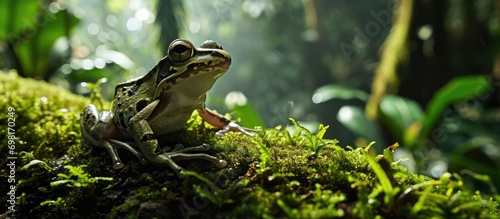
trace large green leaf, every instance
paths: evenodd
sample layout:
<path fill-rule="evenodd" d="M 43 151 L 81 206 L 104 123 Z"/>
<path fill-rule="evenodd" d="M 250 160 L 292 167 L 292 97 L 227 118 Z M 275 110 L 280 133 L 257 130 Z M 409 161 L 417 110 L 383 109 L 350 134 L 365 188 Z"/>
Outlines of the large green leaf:
<path fill-rule="evenodd" d="M 78 69 L 80 70 L 75 70 L 70 74 L 69 74 L 67 78 L 71 83 L 75 84 L 79 82 L 95 82 L 102 78 L 106 78 L 108 79 L 114 77 L 114 74 L 110 70 L 105 68 L 103 69 L 94 68 L 89 70 Z"/>
<path fill-rule="evenodd" d="M 261 118 L 255 108 L 248 103 L 244 105 L 233 106 L 235 107 L 231 109 L 233 113 L 234 112 L 241 120 L 241 125 L 246 127 L 253 128 L 259 126 L 264 128 L 264 124 Z"/>
<path fill-rule="evenodd" d="M 310 133 L 316 133 L 319 131 L 319 127 L 321 123 L 313 121 L 296 121 L 297 123 L 298 124 L 308 130 L 309 130 Z M 286 129 L 293 135 L 300 131 L 302 131 L 297 128 L 297 126 L 287 126 Z"/>
<path fill-rule="evenodd" d="M 498 146 L 500 143 L 498 137 L 490 135 L 486 135 L 479 135 L 467 141 L 460 145 L 456 145 L 455 149 L 449 156 L 450 167 L 452 171 L 467 170 L 468 173 L 485 174 L 491 178 L 493 182 L 488 182 L 500 187 L 500 149 Z"/>
<path fill-rule="evenodd" d="M 63 10 L 54 14 L 46 12 L 45 17 L 45 21 L 37 26 L 35 32 L 30 37 L 14 46 L 15 51 L 26 77 L 37 77 L 41 78 L 47 74 L 48 60 L 49 54 L 56 40 L 61 37 L 68 37 L 68 34 L 71 28 L 77 24 L 79 20 L 71 14 Z"/>
<path fill-rule="evenodd" d="M 42 21 L 39 16 L 43 14 L 40 12 L 41 4 L 41 0 L 23 0 L 19 1 L 11 0 L 0 0 L 0 40 L 5 41 L 10 41 L 19 37 L 23 33 L 28 34 L 35 29 L 37 25 L 42 25 Z"/>
<path fill-rule="evenodd" d="M 488 81 L 487 76 L 468 75 L 470 76 L 466 76 L 456 77 L 439 90 L 432 98 L 427 107 L 425 116 L 423 119 L 423 124 L 422 131 L 420 135 L 421 138 L 426 138 L 429 134 L 431 130 L 441 117 L 444 112 L 448 106 L 455 102 L 475 97 L 479 97 L 488 89 L 489 85 Z"/>
<path fill-rule="evenodd" d="M 318 104 L 319 103 L 325 102 L 332 99 L 359 99 L 366 102 L 367 101 L 369 96 L 367 93 L 360 90 L 341 85 L 334 84 L 330 84 L 328 85 L 322 86 L 315 90 L 312 97 L 313 102 Z"/>
<path fill-rule="evenodd" d="M 385 95 L 382 100 L 380 104 L 380 108 L 382 117 L 388 126 L 388 129 L 392 132 L 394 136 L 400 139 L 404 139 L 404 134 L 406 130 L 410 130 L 409 127 L 415 123 L 423 118 L 423 111 L 421 107 L 414 101 L 403 97 L 392 95 Z"/>
<path fill-rule="evenodd" d="M 233 91 L 228 93 L 223 101 L 219 98 L 219 103 L 224 104 L 226 108 L 230 110 L 235 117 L 240 118 L 240 124 L 246 127 L 253 128 L 259 126 L 264 128 L 264 123 L 260 116 L 253 106 L 249 102 L 244 94 L 238 91 Z M 208 94 L 209 98 L 206 102 L 212 102 L 217 97 L 213 95 L 209 95 Z"/>

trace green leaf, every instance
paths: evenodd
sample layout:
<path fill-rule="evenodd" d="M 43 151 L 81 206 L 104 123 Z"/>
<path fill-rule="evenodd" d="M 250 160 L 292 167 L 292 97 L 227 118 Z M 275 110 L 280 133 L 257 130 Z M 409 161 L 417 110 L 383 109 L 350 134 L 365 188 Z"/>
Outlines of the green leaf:
<path fill-rule="evenodd" d="M 338 121 L 357 136 L 362 137 L 369 141 L 375 141 L 379 143 L 378 145 L 386 145 L 384 142 L 383 137 L 379 128 L 374 121 L 368 119 L 364 111 L 361 107 L 355 106 L 343 106 L 337 114 Z"/>
<path fill-rule="evenodd" d="M 398 96 L 392 95 L 385 95 L 382 100 L 380 104 L 380 108 L 382 117 L 387 124 L 387 128 L 393 133 L 393 135 L 400 139 L 403 139 L 403 134 L 410 126 L 416 122 L 421 120 L 424 117 L 422 108 L 414 101 L 409 99 Z"/>
<path fill-rule="evenodd" d="M 217 185 L 215 185 L 212 181 L 205 177 L 201 175 L 196 172 L 187 170 L 184 170 L 182 174 L 185 176 L 192 176 L 200 180 L 210 187 L 215 190 L 218 189 Z"/>
<path fill-rule="evenodd" d="M 252 141 L 256 146 L 257 144 L 258 149 L 261 154 L 261 158 L 260 167 L 262 169 L 266 169 L 268 166 L 268 164 L 272 164 L 272 159 L 269 152 L 264 144 L 261 143 L 253 140 Z"/>
<path fill-rule="evenodd" d="M 421 138 L 426 138 L 429 134 L 431 130 L 441 117 L 444 112 L 449 105 L 455 102 L 475 97 L 479 97 L 489 88 L 489 84 L 487 76 L 468 75 L 466 76 L 456 77 L 439 90 L 432 98 L 427 107 L 425 116 L 423 119 L 423 124 L 422 131 L 420 135 Z"/>
<path fill-rule="evenodd" d="M 455 150 L 447 157 L 451 168 L 456 169 L 461 169 L 460 172 L 463 175 L 467 174 L 476 180 L 478 180 L 490 187 L 491 191 L 496 191 L 496 187 L 500 188 L 500 176 L 499 172 L 500 164 L 500 149 L 497 145 L 500 143 L 496 137 L 487 135 L 479 135 L 461 144 L 455 145 Z"/>
<path fill-rule="evenodd" d="M 359 99 L 366 102 L 367 101 L 369 96 L 366 92 L 356 89 L 351 88 L 346 86 L 334 84 L 330 84 L 328 85 L 322 86 L 315 90 L 312 97 L 312 101 L 317 104 L 325 102 L 329 100 L 336 99 Z"/>
<path fill-rule="evenodd" d="M 75 83 L 84 81 L 85 82 L 94 82 L 98 81 L 103 78 L 112 78 L 113 76 L 112 72 L 108 69 L 105 68 L 103 69 L 94 68 L 89 70 L 85 70 L 81 69 L 73 71 L 72 73 L 68 75 L 67 79 L 72 82 Z"/>
<path fill-rule="evenodd" d="M 37 159 L 33 160 L 32 160 L 27 164 L 22 167 L 23 170 L 28 170 L 33 167 L 36 166 L 41 167 L 46 170 L 51 171 L 52 171 L 52 169 L 46 162 L 39 160 L 35 160 Z"/>
<path fill-rule="evenodd" d="M 299 131 L 295 132 L 295 137 L 300 136 L 303 134 L 308 135 L 306 136 L 310 136 L 311 135 L 311 131 L 302 125 L 301 125 L 293 118 L 289 118 L 289 119 L 292 123 L 298 130 Z"/>
<path fill-rule="evenodd" d="M 298 209 L 295 209 L 287 205 L 283 200 L 279 199 L 277 201 L 277 205 L 284 211 L 289 218 L 296 218 L 299 213 Z"/>
<path fill-rule="evenodd" d="M 240 119 L 239 123 L 243 126 L 253 128 L 259 126 L 264 128 L 264 123 L 263 121 L 253 106 L 249 102 L 246 97 L 242 92 L 236 91 L 232 91 L 226 95 L 224 102 L 225 106 Z"/>
<path fill-rule="evenodd" d="M 71 28 L 75 26 L 79 21 L 77 18 L 65 11 L 60 11 L 55 14 L 45 12 L 44 17 L 45 21 L 39 25 L 32 35 L 24 41 L 14 45 L 14 50 L 27 77 L 36 77 L 43 78 L 47 74 L 49 54 L 56 40 L 62 37 L 68 37 L 68 34 Z"/>
<path fill-rule="evenodd" d="M 41 0 L 24 0 L 20 1 L 6 0 L 2 0 L 0 3 L 0 40 L 5 41 L 9 41 L 15 38 L 18 38 L 23 32 L 28 33 L 37 27 L 37 26 L 42 24 L 43 20 L 40 19 L 43 14 L 40 10 L 41 8 Z"/>
<path fill-rule="evenodd" d="M 433 188 L 432 186 L 429 186 L 425 188 L 425 189 L 422 193 L 418 199 L 418 200 L 411 209 L 411 213 L 413 216 L 417 216 L 418 212 L 422 210 L 424 207 L 426 203 L 429 196 Z"/>
<path fill-rule="evenodd" d="M 243 105 L 234 106 L 234 108 L 232 108 L 232 112 L 233 112 L 241 119 L 240 124 L 245 127 L 253 128 L 258 126 L 263 127 L 264 127 L 264 123 L 262 119 L 259 115 L 257 111 L 255 109 L 251 104 L 247 102 L 247 104 Z"/>
<path fill-rule="evenodd" d="M 370 166 L 376 175 L 385 194 L 384 199 L 385 203 L 388 204 L 392 201 L 393 201 L 393 197 L 399 192 L 399 188 L 395 188 L 393 187 L 389 178 L 384 170 L 376 160 L 368 154 L 367 150 L 361 150 L 364 156 L 366 156 L 367 160 L 370 165 Z M 372 141 L 371 146 L 373 143 Z M 385 158 L 380 158 L 383 159 Z"/>
<path fill-rule="evenodd" d="M 311 121 L 295 121 L 295 120 L 291 122 L 293 123 L 296 122 L 297 124 L 298 125 L 291 126 L 287 126 L 286 129 L 291 133 L 294 135 L 298 132 L 304 131 L 304 129 L 308 131 L 310 133 L 316 133 L 320 131 L 318 128 L 321 124 L 319 122 Z M 290 117 L 289 120 L 291 120 Z"/>
<path fill-rule="evenodd" d="M 319 124 L 318 133 L 317 131 L 316 135 L 319 139 L 323 139 L 324 135 L 328 129 L 329 128 L 328 124 L 327 126 L 322 125 L 324 124 Z"/>
<path fill-rule="evenodd" d="M 467 202 L 456 207 L 452 209 L 451 208 L 451 213 L 456 214 L 460 212 L 461 211 L 465 211 L 466 213 L 468 209 L 472 209 L 476 208 L 478 209 L 485 205 L 484 204 L 482 201 L 470 201 L 472 202 Z"/>

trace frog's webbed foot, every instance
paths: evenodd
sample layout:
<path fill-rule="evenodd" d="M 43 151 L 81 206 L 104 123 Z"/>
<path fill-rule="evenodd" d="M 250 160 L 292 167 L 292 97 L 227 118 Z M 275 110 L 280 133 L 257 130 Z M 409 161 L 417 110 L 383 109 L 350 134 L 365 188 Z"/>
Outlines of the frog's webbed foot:
<path fill-rule="evenodd" d="M 244 127 L 243 127 L 236 123 L 231 121 L 220 130 L 216 132 L 217 137 L 218 136 L 221 136 L 228 132 L 232 131 L 235 132 L 240 132 L 249 136 L 254 136 L 255 134 L 250 132 L 250 131 L 254 131 L 256 130 Z"/>
<path fill-rule="evenodd" d="M 179 178 L 183 178 L 183 168 L 176 164 L 177 161 L 188 160 L 198 159 L 202 159 L 213 163 L 216 167 L 221 168 L 225 167 L 228 163 L 224 160 L 222 160 L 208 154 L 200 153 L 188 154 L 191 152 L 195 152 L 208 151 L 212 147 L 208 144 L 201 144 L 203 145 L 184 148 L 175 148 L 174 151 L 161 154 L 158 155 L 159 159 L 164 161 L 165 164 L 174 170 L 174 171 Z"/>
<path fill-rule="evenodd" d="M 86 143 L 94 146 L 103 148 L 107 150 L 112 160 L 114 169 L 120 169 L 124 167 L 124 165 L 121 161 L 120 157 L 118 156 L 117 149 L 122 148 L 126 149 L 133 154 L 139 159 L 141 163 L 145 164 L 147 163 L 141 153 L 140 153 L 128 143 L 123 142 L 110 138 L 105 138 L 105 135 L 111 133 L 117 129 L 112 120 L 113 117 L 111 112 L 105 111 L 99 113 L 97 109 L 94 105 L 91 104 L 86 107 L 81 115 L 80 125 L 81 127 L 82 135 Z"/>
<path fill-rule="evenodd" d="M 116 149 L 123 148 L 130 152 L 138 158 L 142 165 L 143 164 L 147 164 L 147 162 L 143 156 L 135 149 L 130 145 L 127 143 L 112 139 L 108 139 L 110 140 L 105 141 L 100 144 L 100 146 L 106 149 L 112 160 L 114 169 L 120 169 L 124 167 L 124 165 L 121 160 Z"/>
<path fill-rule="evenodd" d="M 227 119 L 221 115 L 217 113 L 207 109 L 203 106 L 197 110 L 200 116 L 205 121 L 217 128 L 220 128 L 220 130 L 216 132 L 216 135 L 221 136 L 230 131 L 239 132 L 240 132 L 249 136 L 255 136 L 255 134 L 250 132 L 255 132 L 256 130 L 240 126 L 240 125 Z"/>
<path fill-rule="evenodd" d="M 180 150 L 180 149 L 184 149 L 184 145 L 179 143 L 175 145 L 173 149 L 169 146 L 162 147 L 157 153 L 158 154 L 166 153 L 170 152 L 174 152 Z"/>

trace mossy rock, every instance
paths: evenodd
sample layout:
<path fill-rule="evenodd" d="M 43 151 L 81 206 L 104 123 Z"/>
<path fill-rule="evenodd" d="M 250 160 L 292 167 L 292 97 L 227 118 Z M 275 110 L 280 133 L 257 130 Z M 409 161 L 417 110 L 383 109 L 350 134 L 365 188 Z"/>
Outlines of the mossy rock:
<path fill-rule="evenodd" d="M 169 168 L 140 164 L 135 157 L 126 151 L 118 151 L 126 166 L 120 170 L 114 170 L 107 153 L 103 149 L 90 147 L 82 143 L 79 128 L 79 114 L 90 100 L 44 82 L 20 78 L 14 73 L 0 72 L 0 139 L 8 139 L 0 142 L 0 153 L 17 159 L 5 159 L 0 164 L 8 169 L 2 172 L 4 183 L 0 184 L 2 192 L 14 194 L 16 203 L 3 202 L 2 217 L 31 218 L 67 217 L 72 218 L 153 218 L 178 218 L 182 217 L 203 218 L 395 218 L 495 218 L 500 216 L 498 202 L 464 188 L 459 175 L 446 173 L 437 180 L 411 173 L 392 158 L 393 147 L 387 148 L 382 155 L 370 155 L 369 148 L 345 149 L 338 146 L 335 140 L 321 139 L 327 127 L 320 126 L 318 134 L 312 134 L 296 123 L 294 133 L 280 127 L 258 131 L 257 136 L 251 137 L 236 133 L 229 133 L 222 137 L 215 136 L 213 128 L 203 122 L 199 116 L 194 114 L 183 131 L 169 134 L 159 139 L 162 145 L 173 145 L 181 143 L 187 146 L 209 143 L 214 147 L 209 153 L 229 161 L 227 168 L 218 169 L 206 161 L 184 161 L 179 164 L 187 169 L 185 179 L 179 179 Z M 9 136 L 15 136 L 15 142 L 8 142 Z M 7 164 L 15 162 L 13 170 Z M 104 103 L 104 108 L 109 107 L 109 103 Z M 15 153 L 9 156 L 11 148 Z"/>

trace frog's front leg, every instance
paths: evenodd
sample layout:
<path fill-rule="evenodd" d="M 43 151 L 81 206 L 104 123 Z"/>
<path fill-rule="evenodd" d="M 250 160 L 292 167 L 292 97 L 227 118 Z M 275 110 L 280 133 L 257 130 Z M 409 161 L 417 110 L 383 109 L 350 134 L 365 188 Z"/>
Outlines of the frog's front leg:
<path fill-rule="evenodd" d="M 202 106 L 202 107 L 198 109 L 199 114 L 202 118 L 202 119 L 215 127 L 221 129 L 215 133 L 217 134 L 215 135 L 222 135 L 230 131 L 239 132 L 241 132 L 245 134 L 250 136 L 254 136 L 255 134 L 248 132 L 251 131 L 255 131 L 252 129 L 247 128 L 239 125 L 238 124 L 227 119 L 221 115 L 212 111 L 208 109 L 204 106 Z"/>
<path fill-rule="evenodd" d="M 182 172 L 183 168 L 176 164 L 175 161 L 195 159 L 203 159 L 211 162 L 218 167 L 221 168 L 226 166 L 228 162 L 206 154 L 201 153 L 193 154 L 185 154 L 188 152 L 197 152 L 210 150 L 210 146 L 207 144 L 182 149 L 175 151 L 157 154 L 158 142 L 155 135 L 148 122 L 147 119 L 151 114 L 160 101 L 158 99 L 147 106 L 130 119 L 129 124 L 132 131 L 132 134 L 141 151 L 149 162 L 159 165 L 166 165 L 173 169 L 179 178 L 183 178 Z"/>
<path fill-rule="evenodd" d="M 142 163 L 146 162 L 140 153 L 135 149 L 127 143 L 112 139 L 116 137 L 117 129 L 115 125 L 112 120 L 112 113 L 108 111 L 104 111 L 100 113 L 98 111 L 94 105 L 91 104 L 86 107 L 81 115 L 80 123 L 81 127 L 82 135 L 85 141 L 91 145 L 103 148 L 107 150 L 112 160 L 114 169 L 121 169 L 124 165 L 121 160 L 117 153 L 117 149 L 123 148 L 129 151 L 137 157 Z"/>

